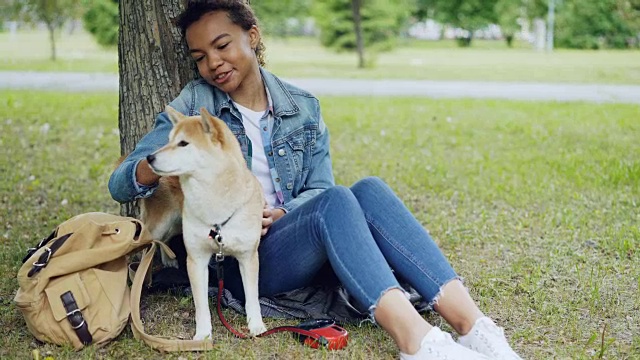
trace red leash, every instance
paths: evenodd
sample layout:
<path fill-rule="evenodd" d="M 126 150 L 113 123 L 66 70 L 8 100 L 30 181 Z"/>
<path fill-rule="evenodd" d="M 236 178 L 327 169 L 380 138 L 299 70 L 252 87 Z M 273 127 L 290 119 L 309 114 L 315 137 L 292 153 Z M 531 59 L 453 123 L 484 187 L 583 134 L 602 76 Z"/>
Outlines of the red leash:
<path fill-rule="evenodd" d="M 326 338 L 313 332 L 296 327 L 290 326 L 281 326 L 269 330 L 255 337 L 265 337 L 272 334 L 282 332 L 293 332 L 314 339 L 319 344 L 325 346 L 329 344 Z M 218 283 L 217 306 L 217 311 L 219 318 L 225 327 L 238 338 L 245 339 L 251 338 L 249 336 L 233 328 L 226 320 L 222 312 L 221 304 L 224 282 L 222 278 L 219 278 Z M 218 274 L 221 273 L 220 269 L 222 266 L 222 261 L 218 261 Z"/>
<path fill-rule="evenodd" d="M 348 337 L 348 333 L 343 329 L 337 326 L 332 320 L 331 323 L 320 326 L 303 328 L 302 323 L 299 327 L 289 326 L 282 326 L 274 328 L 256 336 L 257 337 L 265 337 L 275 333 L 284 332 L 291 332 L 298 335 L 297 339 L 303 343 L 314 348 L 322 346 L 332 350 L 341 349 L 347 345 Z M 224 253 L 224 246 L 220 231 L 222 226 L 229 221 L 230 218 L 220 225 L 214 225 L 208 236 L 217 243 L 219 249 L 215 256 L 217 267 L 218 286 L 217 303 L 217 311 L 219 318 L 224 326 L 237 337 L 243 339 L 247 339 L 251 337 L 233 328 L 226 320 L 222 312 L 221 304 L 224 285 L 224 271 L 223 264 L 225 256 Z M 309 331 L 312 329 L 318 332 Z"/>

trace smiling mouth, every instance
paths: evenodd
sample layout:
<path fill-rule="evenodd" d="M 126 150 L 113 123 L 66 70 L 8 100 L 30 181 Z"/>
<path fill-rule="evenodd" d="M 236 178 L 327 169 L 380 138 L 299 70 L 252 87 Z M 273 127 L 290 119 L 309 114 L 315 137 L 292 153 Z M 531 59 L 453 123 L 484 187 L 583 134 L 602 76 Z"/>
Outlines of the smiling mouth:
<path fill-rule="evenodd" d="M 222 83 L 226 82 L 229 78 L 232 72 L 233 71 L 229 71 L 220 74 L 212 78 L 217 83 Z"/>

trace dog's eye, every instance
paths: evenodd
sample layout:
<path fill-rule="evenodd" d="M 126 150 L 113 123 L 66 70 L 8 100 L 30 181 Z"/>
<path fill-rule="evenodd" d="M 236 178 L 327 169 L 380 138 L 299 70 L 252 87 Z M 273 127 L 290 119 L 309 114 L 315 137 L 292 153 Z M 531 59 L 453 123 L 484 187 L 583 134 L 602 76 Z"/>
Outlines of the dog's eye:
<path fill-rule="evenodd" d="M 180 141 L 177 145 L 179 147 L 184 147 L 188 145 L 189 143 L 183 140 L 184 141 Z"/>

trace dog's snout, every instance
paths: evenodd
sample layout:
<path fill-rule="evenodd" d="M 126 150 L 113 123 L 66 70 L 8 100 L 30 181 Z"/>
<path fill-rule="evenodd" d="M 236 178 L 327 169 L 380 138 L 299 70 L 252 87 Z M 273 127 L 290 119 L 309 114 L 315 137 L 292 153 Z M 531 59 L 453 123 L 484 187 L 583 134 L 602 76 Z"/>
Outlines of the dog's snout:
<path fill-rule="evenodd" d="M 155 155 L 151 154 L 147 156 L 146 159 L 149 164 L 153 163 L 153 162 L 155 159 L 156 158 Z"/>

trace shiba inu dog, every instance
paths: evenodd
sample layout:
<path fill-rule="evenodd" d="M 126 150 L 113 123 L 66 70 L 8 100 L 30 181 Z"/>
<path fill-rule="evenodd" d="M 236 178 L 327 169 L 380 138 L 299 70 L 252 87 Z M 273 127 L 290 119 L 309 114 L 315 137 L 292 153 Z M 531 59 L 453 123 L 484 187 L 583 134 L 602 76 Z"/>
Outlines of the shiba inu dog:
<path fill-rule="evenodd" d="M 174 126 L 169 136 L 169 143 L 146 158 L 154 172 L 161 176 L 159 187 L 153 195 L 141 202 L 141 217 L 155 239 L 166 240 L 182 230 L 187 256 L 187 269 L 195 304 L 196 324 L 195 341 L 211 337 L 212 327 L 208 298 L 208 264 L 213 254 L 223 253 L 234 257 L 238 260 L 246 301 L 245 306 L 250 334 L 255 336 L 267 330 L 262 319 L 258 297 L 258 282 L 259 260 L 257 251 L 261 234 L 262 211 L 264 206 L 264 198 L 261 185 L 248 168 L 237 140 L 225 123 L 201 108 L 201 115 L 188 117 L 168 106 L 165 110 Z M 211 230 L 218 231 L 222 238 L 220 244 L 210 236 Z"/>

